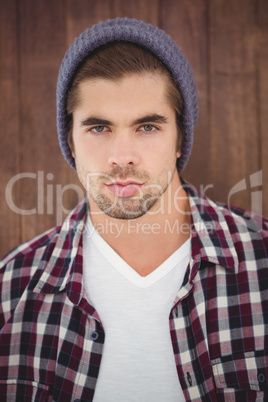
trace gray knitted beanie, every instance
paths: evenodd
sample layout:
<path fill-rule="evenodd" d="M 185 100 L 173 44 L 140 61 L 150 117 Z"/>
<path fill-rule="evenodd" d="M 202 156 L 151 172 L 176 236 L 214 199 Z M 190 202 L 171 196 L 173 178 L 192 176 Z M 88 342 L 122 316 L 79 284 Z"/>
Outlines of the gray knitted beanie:
<path fill-rule="evenodd" d="M 71 154 L 67 138 L 67 94 L 76 71 L 81 62 L 93 51 L 104 44 L 115 41 L 124 41 L 136 43 L 148 49 L 160 59 L 167 67 L 177 81 L 183 100 L 184 105 L 183 118 L 183 127 L 184 129 L 182 147 L 182 154 L 178 161 L 177 167 L 179 172 L 182 172 L 189 158 L 191 152 L 193 141 L 193 132 L 194 126 L 197 121 L 198 113 L 197 96 L 195 83 L 192 70 L 188 61 L 180 49 L 172 39 L 163 30 L 139 20 L 126 18 L 116 18 L 101 22 L 84 31 L 71 45 L 65 55 L 60 68 L 57 85 L 57 125 L 59 141 L 63 154 L 70 165 L 75 169 L 75 162 Z"/>

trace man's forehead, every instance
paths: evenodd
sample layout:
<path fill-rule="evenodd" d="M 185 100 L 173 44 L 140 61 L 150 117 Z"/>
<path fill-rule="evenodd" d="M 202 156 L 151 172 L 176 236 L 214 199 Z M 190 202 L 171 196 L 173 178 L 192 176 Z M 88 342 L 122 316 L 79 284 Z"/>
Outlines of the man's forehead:
<path fill-rule="evenodd" d="M 168 79 L 164 74 L 152 73 L 144 73 L 140 74 L 127 74 L 118 79 L 111 79 L 99 77 L 86 79 L 80 82 L 78 88 L 78 104 L 80 104 L 84 101 L 90 102 L 105 102 L 109 103 L 109 101 L 118 102 L 118 104 L 121 99 L 130 104 L 133 103 L 141 103 L 147 99 L 151 102 L 154 103 L 160 100 L 162 102 L 168 102 L 168 87 L 169 89 Z"/>
<path fill-rule="evenodd" d="M 159 72 L 151 72 L 133 73 L 127 72 L 122 75 L 123 76 L 110 78 L 108 77 L 92 77 L 81 80 L 78 86 L 81 88 L 99 86 L 115 86 L 119 88 L 125 84 L 123 83 L 134 81 L 132 82 L 139 83 L 149 82 L 153 85 L 161 83 L 165 87 L 168 83 L 168 78 L 166 74 Z"/>
<path fill-rule="evenodd" d="M 166 116 L 170 111 L 171 106 L 167 94 L 166 77 L 157 75 L 147 74 L 146 76 L 138 75 L 127 76 L 119 81 L 117 80 L 109 80 L 100 78 L 86 80 L 80 83 L 79 100 L 73 112 L 74 117 L 78 115 L 82 125 L 90 118 L 91 123 L 93 118 L 100 120 L 107 120 L 107 124 L 114 121 L 116 117 L 126 115 L 129 121 L 141 122 L 151 120 L 147 118 L 152 117 L 152 121 L 157 121 L 163 123 Z"/>

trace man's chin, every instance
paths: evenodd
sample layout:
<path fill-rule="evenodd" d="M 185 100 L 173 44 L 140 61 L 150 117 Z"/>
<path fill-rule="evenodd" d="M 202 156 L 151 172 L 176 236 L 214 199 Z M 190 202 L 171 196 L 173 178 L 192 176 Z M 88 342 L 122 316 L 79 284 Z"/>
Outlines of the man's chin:
<path fill-rule="evenodd" d="M 128 211 L 127 213 L 123 211 L 103 211 L 106 215 L 114 219 L 125 220 L 134 220 L 139 218 L 146 214 L 148 212 L 140 211 Z"/>
<path fill-rule="evenodd" d="M 115 219 L 127 220 L 131 220 L 136 219 L 148 213 L 148 209 L 144 208 L 144 206 L 139 204 L 140 205 L 134 205 L 139 203 L 135 202 L 128 200 L 128 201 L 123 203 L 121 201 L 119 204 L 105 205 L 98 204 L 100 205 L 98 205 L 102 212 L 108 216 Z"/>
<path fill-rule="evenodd" d="M 111 201 L 108 197 L 100 195 L 94 199 L 94 202 L 103 213 L 108 216 L 115 219 L 126 220 L 132 220 L 137 219 L 147 214 L 152 207 L 156 203 L 157 199 L 144 200 L 140 200 L 128 198 L 120 198 L 116 200 Z"/>

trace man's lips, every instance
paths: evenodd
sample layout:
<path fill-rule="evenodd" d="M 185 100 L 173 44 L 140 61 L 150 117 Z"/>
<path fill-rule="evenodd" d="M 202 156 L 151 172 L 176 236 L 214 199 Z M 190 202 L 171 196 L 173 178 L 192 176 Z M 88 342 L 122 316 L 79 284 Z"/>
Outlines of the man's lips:
<path fill-rule="evenodd" d="M 118 181 L 119 182 L 114 182 L 106 185 L 110 192 L 119 197 L 130 197 L 135 195 L 140 192 L 141 186 L 142 188 L 143 183 L 140 183 L 132 181 L 128 181 L 124 182 Z"/>

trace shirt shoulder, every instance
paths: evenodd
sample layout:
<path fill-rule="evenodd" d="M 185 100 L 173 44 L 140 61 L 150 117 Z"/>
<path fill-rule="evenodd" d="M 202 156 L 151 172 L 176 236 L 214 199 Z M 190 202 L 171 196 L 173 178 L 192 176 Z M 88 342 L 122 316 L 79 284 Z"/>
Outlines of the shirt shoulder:
<path fill-rule="evenodd" d="M 49 258 L 49 253 L 53 252 L 54 247 L 57 245 L 57 240 L 60 235 L 64 239 L 71 233 L 72 229 L 79 225 L 80 222 L 84 219 L 88 206 L 86 199 L 83 199 L 71 212 L 63 223 L 48 230 L 28 241 L 20 245 L 6 254 L 0 262 L 0 271 L 8 265 L 17 261 L 21 261 L 22 265 L 26 264 L 26 266 L 32 263 L 32 264 L 36 265 L 37 261 L 42 259 L 42 252 L 47 251 L 45 256 L 46 262 Z"/>
<path fill-rule="evenodd" d="M 192 185 L 187 182 L 186 187 L 189 197 L 194 230 L 194 246 L 193 251 L 196 258 L 199 256 L 203 259 L 230 269 L 236 273 L 246 270 L 257 270 L 263 267 L 267 272 L 268 262 L 268 220 L 251 212 L 244 209 L 218 202 L 213 201 L 200 192 Z"/>
<path fill-rule="evenodd" d="M 31 240 L 20 245 L 5 256 L 0 263 L 0 329 L 8 319 L 17 305 L 25 290 L 31 282 L 36 283 L 41 275 L 42 273 L 42 262 L 47 260 L 48 255 L 52 253 L 55 245 L 55 240 L 60 230 L 60 227 L 55 227 L 34 238 Z"/>
<path fill-rule="evenodd" d="M 236 262 L 234 270 L 237 275 L 237 280 L 244 280 L 245 275 L 254 275 L 251 273 L 255 272 L 259 279 L 261 278 L 267 280 L 268 274 L 268 220 L 254 213 L 235 206 L 231 206 L 217 202 L 216 205 L 217 212 L 222 215 L 220 227 L 217 231 L 218 238 L 222 239 L 222 228 L 227 228 L 224 232 L 225 239 L 229 246 L 229 250 L 225 250 L 225 260 L 229 259 L 229 253 L 233 253 Z"/>
<path fill-rule="evenodd" d="M 53 228 L 52 228 L 28 241 L 20 245 L 12 250 L 7 254 L 6 254 L 0 262 L 0 272 L 2 272 L 5 267 L 17 261 L 21 261 L 21 264 L 26 263 L 26 265 L 32 264 L 37 254 L 41 258 L 40 252 L 50 244 L 53 243 L 59 232 L 62 226 L 58 226 Z"/>
<path fill-rule="evenodd" d="M 268 219 L 262 216 L 260 216 L 250 211 L 234 206 L 229 206 L 223 203 L 216 202 L 217 207 L 222 214 L 225 220 L 231 235 L 235 240 L 239 233 L 241 237 L 247 235 L 252 239 L 264 241 L 267 246 L 268 236 Z"/>
<path fill-rule="evenodd" d="M 69 215 L 62 224 L 51 229 L 36 237 L 31 240 L 20 245 L 5 256 L 0 263 L 0 327 L 9 317 L 27 288 L 28 291 L 33 291 L 39 282 L 41 278 L 46 278 L 50 285 L 57 287 L 57 280 L 62 281 L 68 265 L 70 265 L 71 258 L 75 258 L 77 251 L 80 237 L 83 230 L 81 225 L 84 221 L 87 208 L 87 204 L 83 199 L 74 210 Z"/>

